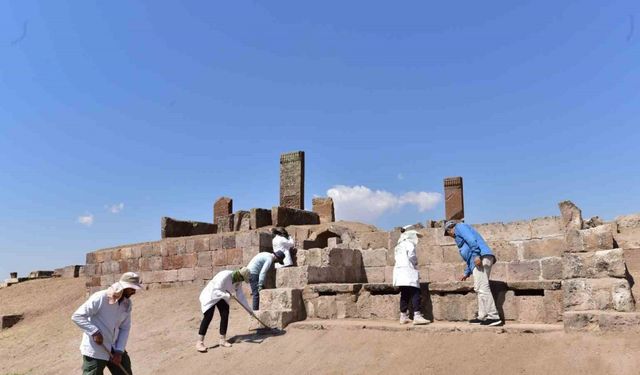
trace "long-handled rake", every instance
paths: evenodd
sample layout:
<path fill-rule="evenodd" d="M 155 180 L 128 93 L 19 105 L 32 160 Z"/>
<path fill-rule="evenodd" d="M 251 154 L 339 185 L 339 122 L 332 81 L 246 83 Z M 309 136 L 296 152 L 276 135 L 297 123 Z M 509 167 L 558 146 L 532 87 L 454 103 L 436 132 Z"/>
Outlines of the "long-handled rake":
<path fill-rule="evenodd" d="M 113 356 L 112 354 L 102 342 L 101 347 L 109 354 L 110 360 L 110 362 L 113 358 Z M 121 363 L 116 364 L 125 375 L 130 375 L 122 365 Z"/>
<path fill-rule="evenodd" d="M 244 310 L 248 312 L 250 316 L 254 318 L 268 330 L 273 331 L 279 331 L 279 329 L 270 327 L 257 317 L 254 312 L 250 310 L 236 298 L 233 294 L 229 293 L 234 300 L 243 307 Z"/>

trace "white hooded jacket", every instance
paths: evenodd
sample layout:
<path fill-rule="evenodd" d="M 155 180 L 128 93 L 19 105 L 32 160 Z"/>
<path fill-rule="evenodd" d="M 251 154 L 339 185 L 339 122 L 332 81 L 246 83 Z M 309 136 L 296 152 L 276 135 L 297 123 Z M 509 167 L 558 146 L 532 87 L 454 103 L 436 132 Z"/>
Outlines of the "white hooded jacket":
<path fill-rule="evenodd" d="M 395 259 L 395 263 L 393 273 L 393 286 L 410 286 L 418 288 L 420 287 L 419 280 L 419 274 L 417 268 L 416 246 L 418 242 L 418 233 L 414 230 L 410 230 L 404 232 L 400 237 L 394 251 Z"/>
<path fill-rule="evenodd" d="M 232 277 L 233 271 L 227 270 L 223 270 L 215 275 L 202 291 L 199 297 L 202 313 L 204 313 L 222 299 L 229 303 L 230 293 L 233 292 L 241 304 L 250 311 L 252 310 L 247 302 L 242 289 L 242 282 L 233 283 Z"/>
<path fill-rule="evenodd" d="M 273 252 L 280 251 L 284 253 L 285 257 L 282 265 L 278 264 L 274 265 L 277 268 L 285 267 L 293 265 L 293 262 L 290 250 L 294 245 L 294 241 L 291 237 L 287 238 L 281 235 L 276 235 L 272 241 Z"/>

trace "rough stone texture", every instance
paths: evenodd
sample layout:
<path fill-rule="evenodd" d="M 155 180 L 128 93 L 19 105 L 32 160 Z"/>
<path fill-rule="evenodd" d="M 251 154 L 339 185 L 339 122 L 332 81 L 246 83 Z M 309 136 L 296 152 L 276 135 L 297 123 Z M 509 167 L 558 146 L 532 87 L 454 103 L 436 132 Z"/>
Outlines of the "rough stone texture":
<path fill-rule="evenodd" d="M 445 216 L 446 220 L 460 220 L 464 219 L 464 210 L 463 187 L 463 181 L 462 177 L 449 177 L 444 179 L 445 205 Z"/>
<path fill-rule="evenodd" d="M 386 281 L 385 278 L 385 267 L 365 267 L 366 282 L 371 283 L 383 283 Z M 391 281 L 393 280 L 388 280 Z"/>
<path fill-rule="evenodd" d="M 509 263 L 507 268 L 508 272 L 507 277 L 508 281 L 515 281 L 536 280 L 540 280 L 541 272 L 540 261 L 534 260 L 528 261 L 518 261 Z"/>
<path fill-rule="evenodd" d="M 309 225 L 320 224 L 320 219 L 317 213 L 298 209 L 283 207 L 273 207 L 271 213 L 272 221 L 272 225 L 276 226 L 285 227 L 292 225 Z"/>
<path fill-rule="evenodd" d="M 273 328 L 284 329 L 288 325 L 296 321 L 295 314 L 293 311 L 287 310 L 275 311 L 277 310 L 260 310 L 254 312 L 258 318 L 268 326 L 268 328 Z M 255 319 L 250 320 L 249 330 L 254 330 L 262 328 L 266 328 Z"/>
<path fill-rule="evenodd" d="M 521 241 L 530 240 L 532 237 L 532 228 L 529 221 L 514 221 L 516 222 L 502 223 L 492 223 L 473 225 L 475 229 L 479 232 L 486 241 Z M 451 239 L 450 243 L 454 244 L 453 240 L 449 237 L 442 237 Z"/>
<path fill-rule="evenodd" d="M 233 214 L 229 214 L 231 215 L 221 216 L 217 218 L 216 217 L 217 233 L 221 233 L 232 232 L 234 229 L 234 223 L 235 219 Z"/>
<path fill-rule="evenodd" d="M 366 249 L 373 249 L 386 248 L 389 241 L 389 232 L 356 232 L 353 239 L 349 244 L 351 248 Z"/>
<path fill-rule="evenodd" d="M 561 213 L 562 222 L 562 226 L 567 230 L 571 229 L 576 230 L 581 230 L 583 227 L 582 211 L 572 202 L 567 200 L 558 203 L 559 208 Z"/>
<path fill-rule="evenodd" d="M 320 219 L 320 223 L 324 223 L 335 222 L 335 212 L 333 199 L 329 197 L 319 197 L 317 198 L 313 198 L 312 203 L 313 211 L 319 215 Z"/>
<path fill-rule="evenodd" d="M 536 239 L 561 235 L 564 233 L 564 230 L 562 222 L 562 218 L 557 216 L 553 216 L 551 217 L 546 217 L 536 218 L 531 220 L 531 234 L 533 239 Z"/>
<path fill-rule="evenodd" d="M 393 294 L 373 295 L 366 291 L 362 291 L 358 297 L 357 304 L 358 315 L 362 318 L 367 319 L 397 319 L 399 315 L 398 309 L 399 309 L 400 294 L 391 295 Z"/>
<path fill-rule="evenodd" d="M 563 277 L 566 279 L 579 278 L 600 278 L 611 277 L 624 278 L 626 273 L 624 251 L 621 249 L 614 249 L 612 250 L 606 250 L 584 253 L 568 253 L 564 254 L 563 263 Z"/>
<path fill-rule="evenodd" d="M 196 235 L 216 233 L 217 227 L 215 224 L 201 222 L 177 220 L 169 217 L 162 217 L 161 222 L 161 238 L 191 236 Z"/>
<path fill-rule="evenodd" d="M 7 329 L 12 327 L 16 324 L 21 320 L 23 319 L 23 315 L 21 314 L 15 314 L 13 315 L 6 315 L 2 316 L 2 324 L 1 328 L 3 329 Z"/>
<path fill-rule="evenodd" d="M 85 267 L 81 265 L 72 265 L 57 269 L 54 272 L 54 277 L 69 278 L 77 278 L 84 274 Z M 95 270 L 95 267 L 91 268 Z M 126 270 L 122 272 L 127 272 Z"/>
<path fill-rule="evenodd" d="M 298 151 L 280 155 L 280 206 L 295 209 L 304 210 L 304 190 L 305 168 L 305 155 L 303 151 Z"/>
<path fill-rule="evenodd" d="M 220 197 L 214 204 L 213 210 L 214 212 L 214 223 L 217 223 L 218 218 L 231 215 L 233 211 L 233 199 L 226 197 Z"/>
<path fill-rule="evenodd" d="M 54 276 L 54 271 L 48 271 L 39 270 L 35 271 L 32 271 L 28 276 L 29 279 L 31 279 L 50 278 Z"/>
<path fill-rule="evenodd" d="M 546 280 L 559 280 L 563 278 L 563 259 L 560 257 L 548 257 L 540 259 L 542 278 Z"/>
<path fill-rule="evenodd" d="M 233 229 L 234 231 L 249 230 L 250 228 L 250 212 L 248 211 L 238 211 L 234 213 L 234 222 Z"/>
<path fill-rule="evenodd" d="M 635 304 L 628 281 L 626 279 L 606 278 L 601 279 L 572 279 L 563 281 L 564 303 L 565 311 L 607 310 L 613 310 L 623 312 L 635 311 Z"/>
<path fill-rule="evenodd" d="M 557 236 L 531 240 L 522 242 L 522 253 L 524 259 L 537 259 L 547 257 L 560 257 L 567 248 L 565 237 L 561 235 L 562 236 Z"/>
<path fill-rule="evenodd" d="M 257 229 L 263 227 L 272 225 L 271 210 L 259 208 L 252 208 L 250 211 L 250 229 Z"/>
<path fill-rule="evenodd" d="M 640 314 L 636 313 L 632 313 L 603 311 L 583 311 L 577 312 L 573 311 L 563 313 L 563 319 L 565 331 L 571 332 L 576 331 L 616 332 L 640 332 Z"/>
<path fill-rule="evenodd" d="M 447 294 L 441 295 L 435 294 L 431 295 L 432 311 L 433 320 L 458 321 L 462 321 L 472 319 L 477 314 L 477 296 L 473 293 L 469 293 L 465 294 Z"/>
<path fill-rule="evenodd" d="M 362 262 L 365 267 L 382 267 L 386 266 L 387 254 L 387 250 L 383 248 L 372 250 L 364 250 L 360 251 L 362 258 Z"/>

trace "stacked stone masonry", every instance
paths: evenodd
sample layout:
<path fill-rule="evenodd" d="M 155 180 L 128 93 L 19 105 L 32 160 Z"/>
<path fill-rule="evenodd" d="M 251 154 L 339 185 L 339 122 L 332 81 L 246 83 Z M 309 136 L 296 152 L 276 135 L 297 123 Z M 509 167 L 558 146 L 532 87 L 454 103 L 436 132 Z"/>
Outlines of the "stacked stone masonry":
<path fill-rule="evenodd" d="M 634 251 L 640 251 L 640 215 L 620 218 L 615 222 L 584 228 L 582 220 L 571 210 L 573 217 L 544 217 L 526 221 L 474 225 L 497 255 L 497 261 L 492 270 L 492 289 L 502 317 L 508 321 L 547 323 L 574 321 L 576 327 L 615 327 L 634 321 L 635 303 L 629 277 L 640 273 L 640 264 Z M 295 241 L 294 266 L 277 270 L 264 290 L 259 318 L 281 327 L 304 317 L 333 319 L 346 318 L 397 318 L 399 292 L 392 285 L 395 246 L 400 235 L 399 231 L 379 231 L 374 227 L 351 222 L 318 223 L 317 214 L 311 224 L 286 226 Z M 245 266 L 259 251 L 271 251 L 270 224 L 256 229 L 189 237 L 167 238 L 157 242 L 130 245 L 88 253 L 85 271 L 90 289 L 103 288 L 116 280 L 123 271 L 140 271 L 144 283 L 152 287 L 190 283 L 205 283 L 221 270 Z M 416 250 L 423 294 L 423 310 L 429 319 L 459 321 L 471 319 L 476 310 L 476 298 L 471 282 L 458 282 L 465 266 L 452 239 L 443 236 L 442 228 L 420 228 L 422 237 Z M 286 215 L 299 215 L 298 210 L 278 207 L 271 210 L 272 225 L 287 224 Z M 249 212 L 250 222 L 259 216 Z"/>

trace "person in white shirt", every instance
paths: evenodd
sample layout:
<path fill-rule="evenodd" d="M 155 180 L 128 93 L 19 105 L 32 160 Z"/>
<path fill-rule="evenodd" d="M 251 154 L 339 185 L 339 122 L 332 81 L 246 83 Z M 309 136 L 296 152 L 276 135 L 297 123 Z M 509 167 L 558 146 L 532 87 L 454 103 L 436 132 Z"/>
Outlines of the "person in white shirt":
<path fill-rule="evenodd" d="M 274 268 L 279 268 L 293 266 L 293 260 L 291 252 L 295 250 L 294 247 L 295 242 L 289 235 L 285 228 L 281 227 L 276 227 L 271 230 L 273 238 L 272 241 L 273 252 L 282 251 L 285 257 L 282 264 L 276 264 Z"/>
<path fill-rule="evenodd" d="M 414 313 L 413 325 L 422 325 L 430 323 L 422 315 L 420 310 L 421 300 L 421 293 L 417 263 L 416 247 L 421 236 L 417 231 L 408 229 L 412 226 L 405 226 L 401 231 L 402 233 L 394 250 L 395 262 L 393 273 L 393 285 L 399 287 L 401 295 L 400 298 L 400 324 L 405 324 L 411 322 L 408 315 L 409 305 L 411 302 Z"/>
<path fill-rule="evenodd" d="M 220 347 L 231 347 L 232 345 L 226 339 L 229 314 L 229 301 L 231 297 L 231 293 L 234 293 L 238 301 L 249 311 L 251 311 L 242 289 L 242 282 L 249 282 L 249 269 L 245 267 L 234 271 L 224 270 L 215 275 L 202 291 L 199 297 L 203 314 L 203 319 L 200 325 L 199 332 L 199 338 L 196 344 L 196 349 L 200 352 L 207 352 L 207 348 L 204 343 L 204 339 L 214 314 L 214 309 L 217 307 L 221 317 L 219 332 L 220 336 L 219 343 Z"/>
<path fill-rule="evenodd" d="M 126 350 L 131 324 L 132 303 L 130 298 L 138 290 L 142 288 L 139 275 L 132 272 L 122 274 L 120 280 L 107 289 L 95 293 L 73 313 L 71 320 L 83 330 L 83 335 L 80 350 L 83 357 L 83 375 L 102 375 L 106 366 L 113 375 L 125 375 L 121 368 L 132 375 L 130 358 Z"/>

